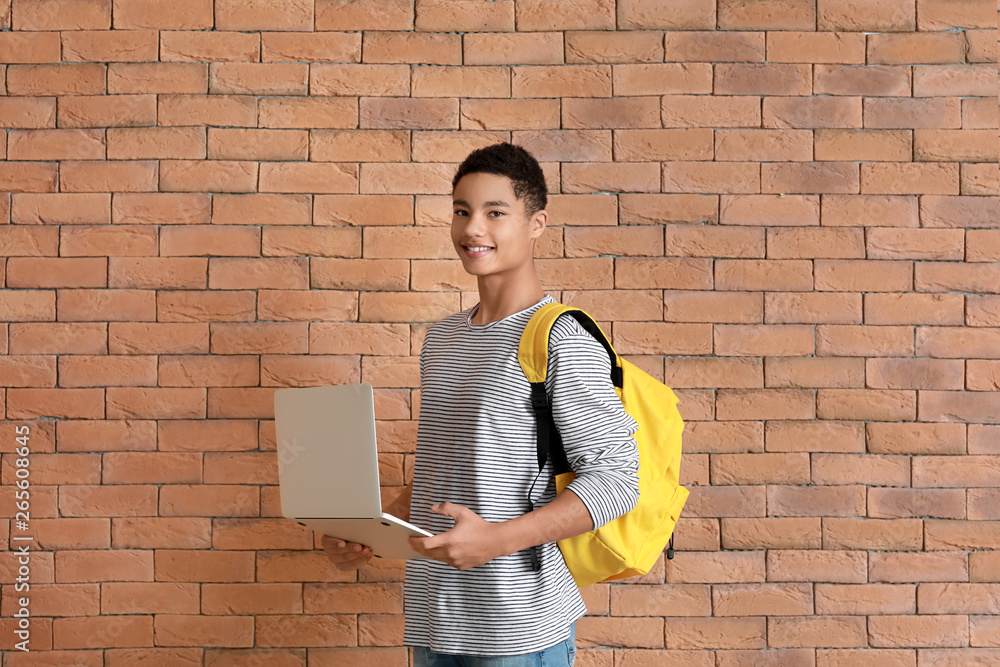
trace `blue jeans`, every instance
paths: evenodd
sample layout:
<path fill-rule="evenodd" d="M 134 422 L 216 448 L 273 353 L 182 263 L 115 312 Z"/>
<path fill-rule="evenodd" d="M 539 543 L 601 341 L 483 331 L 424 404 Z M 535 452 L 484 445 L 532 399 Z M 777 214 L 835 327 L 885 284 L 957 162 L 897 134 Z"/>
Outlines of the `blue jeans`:
<path fill-rule="evenodd" d="M 569 638 L 539 652 L 510 656 L 480 656 L 437 653 L 425 647 L 414 647 L 414 667 L 570 667 L 574 664 L 576 651 L 575 642 L 575 624 L 571 624 Z"/>

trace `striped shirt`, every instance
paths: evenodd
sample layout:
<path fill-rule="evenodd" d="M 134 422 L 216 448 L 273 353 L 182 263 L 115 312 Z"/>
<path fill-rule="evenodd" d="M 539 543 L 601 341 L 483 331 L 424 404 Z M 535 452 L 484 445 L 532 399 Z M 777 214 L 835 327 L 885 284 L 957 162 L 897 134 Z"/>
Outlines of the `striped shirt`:
<path fill-rule="evenodd" d="M 534 311 L 554 299 L 547 295 L 535 305 L 495 322 L 477 326 L 470 321 L 477 307 L 447 317 L 428 329 L 420 356 L 421 400 L 410 521 L 436 534 L 452 528 L 453 519 L 430 511 L 430 505 L 446 500 L 469 508 L 488 522 L 508 521 L 528 512 L 527 496 L 536 477 L 532 500 L 536 509 L 556 497 L 551 459 L 539 475 L 536 451 L 536 425 L 530 402 L 530 386 L 516 358 L 520 336 Z M 406 566 L 404 643 L 442 653 L 499 656 L 536 652 L 567 639 L 573 622 L 586 613 L 586 607 L 555 541 L 538 547 L 541 571 L 532 571 L 528 549 L 462 571 L 436 560 L 408 560 Z M 610 360 L 603 346 L 570 317 L 562 317 L 552 329 L 546 386 L 569 464 L 577 476 L 568 487 L 582 499 L 596 528 L 632 509 L 638 497 L 638 452 L 633 437 L 638 424 L 626 413 L 610 381 Z"/>

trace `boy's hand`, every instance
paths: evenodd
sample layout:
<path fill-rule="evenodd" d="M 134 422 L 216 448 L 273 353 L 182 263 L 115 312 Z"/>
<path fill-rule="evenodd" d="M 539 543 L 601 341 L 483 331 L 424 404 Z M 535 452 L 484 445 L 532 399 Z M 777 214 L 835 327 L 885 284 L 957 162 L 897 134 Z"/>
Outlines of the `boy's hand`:
<path fill-rule="evenodd" d="M 446 563 L 460 570 L 466 570 L 483 564 L 497 557 L 505 554 L 499 528 L 500 524 L 486 521 L 470 509 L 450 502 L 444 502 L 430 507 L 436 513 L 453 517 L 456 523 L 450 530 L 431 537 L 410 537 L 409 542 L 412 548 L 420 554 Z"/>
<path fill-rule="evenodd" d="M 366 565 L 373 555 L 370 548 L 361 544 L 348 542 L 344 540 L 324 535 L 322 539 L 322 546 L 329 559 L 341 570 L 355 570 Z"/>

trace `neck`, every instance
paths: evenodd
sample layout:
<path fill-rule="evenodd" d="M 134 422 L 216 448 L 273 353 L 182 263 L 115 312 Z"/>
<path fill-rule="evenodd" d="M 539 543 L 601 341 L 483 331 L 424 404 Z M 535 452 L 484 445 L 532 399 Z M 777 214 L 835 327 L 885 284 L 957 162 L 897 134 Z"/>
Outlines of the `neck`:
<path fill-rule="evenodd" d="M 545 294 L 532 266 L 530 271 L 523 272 L 520 276 L 482 276 L 478 278 L 478 287 L 480 302 L 479 307 L 472 320 L 473 324 L 485 324 L 499 320 L 521 311 L 537 303 Z"/>

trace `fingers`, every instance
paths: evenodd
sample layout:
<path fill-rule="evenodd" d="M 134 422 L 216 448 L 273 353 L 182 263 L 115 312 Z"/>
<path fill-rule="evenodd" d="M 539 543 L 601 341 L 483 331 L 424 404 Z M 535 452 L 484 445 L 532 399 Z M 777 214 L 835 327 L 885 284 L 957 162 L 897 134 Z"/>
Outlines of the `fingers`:
<path fill-rule="evenodd" d="M 357 569 L 365 565 L 373 556 L 371 549 L 363 544 L 349 542 L 328 536 L 324 536 L 322 540 L 322 546 L 329 559 L 338 569 L 345 570 Z"/>

